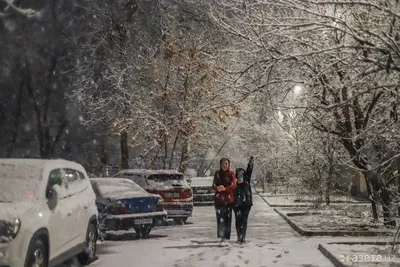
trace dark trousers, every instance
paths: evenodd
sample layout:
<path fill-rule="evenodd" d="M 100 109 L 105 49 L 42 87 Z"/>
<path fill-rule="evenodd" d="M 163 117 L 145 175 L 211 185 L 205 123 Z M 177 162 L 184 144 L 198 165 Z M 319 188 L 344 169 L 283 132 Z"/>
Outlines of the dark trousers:
<path fill-rule="evenodd" d="M 238 241 L 243 241 L 246 239 L 246 235 L 248 220 L 249 213 L 251 209 L 251 205 L 243 204 L 234 208 L 235 216 L 236 230 L 238 238 Z"/>
<path fill-rule="evenodd" d="M 215 207 L 216 211 L 217 223 L 217 237 L 220 238 L 224 238 L 228 240 L 230 239 L 231 232 L 232 212 L 232 207 L 229 203 L 228 205 L 224 205 L 222 206 L 216 205 Z"/>

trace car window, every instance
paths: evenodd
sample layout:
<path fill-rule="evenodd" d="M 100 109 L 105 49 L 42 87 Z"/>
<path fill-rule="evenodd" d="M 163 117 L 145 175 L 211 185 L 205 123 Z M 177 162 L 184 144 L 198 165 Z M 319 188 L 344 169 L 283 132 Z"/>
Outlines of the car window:
<path fill-rule="evenodd" d="M 51 170 L 49 177 L 46 189 L 46 197 L 47 199 L 51 197 L 52 191 L 53 186 L 57 184 L 60 186 L 62 185 L 62 180 L 61 169 L 56 169 L 52 171 Z"/>
<path fill-rule="evenodd" d="M 184 176 L 179 174 L 153 174 L 148 177 L 149 180 L 153 180 L 157 182 L 165 182 L 171 180 L 184 180 Z"/>
<path fill-rule="evenodd" d="M 144 188 L 149 185 L 148 184 L 144 175 L 130 172 L 125 172 L 118 174 L 118 177 L 123 178 L 127 178 L 131 180 L 143 188 Z M 117 177 L 116 175 L 115 177 Z"/>
<path fill-rule="evenodd" d="M 147 186 L 147 182 L 144 176 L 136 174 L 137 175 L 133 175 L 128 178 L 130 179 L 137 184 L 142 187 L 142 188 Z"/>
<path fill-rule="evenodd" d="M 91 184 L 94 192 L 96 196 L 96 200 L 97 199 L 101 198 L 101 195 L 100 195 L 98 186 L 96 182 L 92 181 L 91 180 Z"/>
<path fill-rule="evenodd" d="M 82 172 L 76 171 L 78 175 L 81 180 L 85 180 L 86 178 L 84 174 Z"/>
<path fill-rule="evenodd" d="M 66 168 L 61 170 L 61 174 L 62 180 L 65 184 L 65 192 L 64 197 L 68 197 L 74 195 L 74 194 L 78 194 L 86 190 L 89 185 L 86 183 L 84 183 L 79 174 L 76 170 L 68 168 Z"/>
<path fill-rule="evenodd" d="M 213 183 L 213 178 L 209 179 L 211 178 L 197 178 L 193 179 L 191 183 L 191 187 L 197 187 L 195 186 L 202 187 L 211 187 Z"/>
<path fill-rule="evenodd" d="M 80 177 L 79 177 L 77 172 L 75 170 L 71 169 L 64 169 L 62 173 L 62 178 L 64 178 L 67 183 L 70 184 L 77 181 L 80 181 Z"/>

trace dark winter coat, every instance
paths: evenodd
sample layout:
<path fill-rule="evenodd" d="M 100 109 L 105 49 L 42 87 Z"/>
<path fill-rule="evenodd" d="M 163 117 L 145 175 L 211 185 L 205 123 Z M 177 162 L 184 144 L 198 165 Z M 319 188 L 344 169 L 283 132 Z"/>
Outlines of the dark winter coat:
<path fill-rule="evenodd" d="M 243 205 L 244 203 L 250 206 L 254 205 L 253 204 L 252 200 L 251 179 L 253 169 L 254 159 L 255 158 L 250 158 L 248 165 L 246 170 L 239 168 L 236 169 L 236 177 L 238 177 L 238 173 L 241 169 L 242 170 L 244 171 L 243 178 L 243 183 L 239 184 L 238 182 L 236 190 L 234 192 L 235 201 L 235 205 L 238 206 Z"/>
<path fill-rule="evenodd" d="M 212 189 L 215 194 L 214 198 L 215 202 L 215 205 L 226 205 L 234 202 L 234 196 L 233 192 L 237 186 L 236 181 L 236 177 L 234 172 L 230 170 L 224 171 L 222 168 L 222 162 L 226 159 L 229 163 L 229 168 L 230 166 L 230 161 L 227 159 L 223 158 L 220 162 L 220 170 L 215 172 Z M 218 186 L 219 186 L 222 185 L 225 187 L 225 191 L 219 192 L 217 190 Z"/>

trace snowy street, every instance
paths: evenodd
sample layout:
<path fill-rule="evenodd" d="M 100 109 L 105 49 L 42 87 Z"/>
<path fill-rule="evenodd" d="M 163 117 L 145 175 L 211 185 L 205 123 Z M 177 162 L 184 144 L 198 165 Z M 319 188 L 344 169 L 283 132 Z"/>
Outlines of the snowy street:
<path fill-rule="evenodd" d="M 264 202 L 260 196 L 254 194 L 254 205 L 250 213 L 248 231 L 248 243 L 243 246 L 235 243 L 236 239 L 234 220 L 232 226 L 232 235 L 229 247 L 219 248 L 216 236 L 216 222 L 214 206 L 200 207 L 195 207 L 193 215 L 188 221 L 186 225 L 174 225 L 153 229 L 149 240 L 126 240 L 106 241 L 98 245 L 98 260 L 89 266 L 106 267 L 112 266 L 119 267 L 141 266 L 164 267 L 168 266 L 181 267 L 224 266 L 228 267 L 233 266 L 280 266 L 284 267 L 297 266 L 330 267 L 334 265 L 317 250 L 318 243 L 322 243 L 320 238 L 310 238 L 302 237 L 292 230 L 290 226 Z"/>

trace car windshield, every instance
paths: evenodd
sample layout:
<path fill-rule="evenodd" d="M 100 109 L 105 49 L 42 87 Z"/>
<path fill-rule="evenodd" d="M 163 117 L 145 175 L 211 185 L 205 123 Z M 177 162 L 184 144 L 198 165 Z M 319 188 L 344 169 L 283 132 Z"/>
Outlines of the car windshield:
<path fill-rule="evenodd" d="M 205 178 L 196 178 L 192 179 L 191 186 L 191 187 L 198 186 L 207 186 L 211 187 L 213 183 L 213 178 L 203 177 Z"/>
<path fill-rule="evenodd" d="M 0 202 L 13 202 L 24 201 L 34 199 L 40 183 L 42 179 L 42 169 L 38 166 L 33 166 L 20 163 L 0 163 Z"/>
<path fill-rule="evenodd" d="M 148 177 L 148 180 L 152 180 L 156 182 L 160 182 L 173 181 L 173 180 L 178 181 L 184 181 L 184 176 L 181 174 L 153 174 Z"/>
<path fill-rule="evenodd" d="M 98 186 L 99 192 L 102 197 L 108 197 L 112 198 L 117 197 L 128 195 L 136 195 L 134 194 L 140 195 L 147 194 L 147 192 L 142 188 L 138 185 L 132 181 L 127 179 L 118 179 L 115 178 L 111 179 L 98 179 L 95 181 Z"/>

